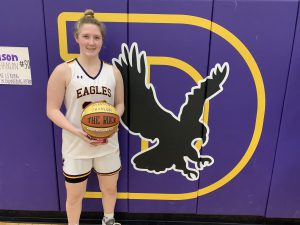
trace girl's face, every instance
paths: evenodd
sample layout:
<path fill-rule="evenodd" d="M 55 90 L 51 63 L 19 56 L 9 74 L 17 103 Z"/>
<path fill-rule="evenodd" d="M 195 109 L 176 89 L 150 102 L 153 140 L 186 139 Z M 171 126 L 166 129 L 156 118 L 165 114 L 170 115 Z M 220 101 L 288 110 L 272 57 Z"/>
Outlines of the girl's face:
<path fill-rule="evenodd" d="M 101 49 L 103 42 L 102 36 L 100 30 L 98 26 L 93 24 L 83 24 L 79 29 L 77 38 L 76 36 L 75 38 L 77 43 L 78 43 L 80 50 L 80 54 L 81 54 L 88 57 L 98 57 L 98 55 Z"/>

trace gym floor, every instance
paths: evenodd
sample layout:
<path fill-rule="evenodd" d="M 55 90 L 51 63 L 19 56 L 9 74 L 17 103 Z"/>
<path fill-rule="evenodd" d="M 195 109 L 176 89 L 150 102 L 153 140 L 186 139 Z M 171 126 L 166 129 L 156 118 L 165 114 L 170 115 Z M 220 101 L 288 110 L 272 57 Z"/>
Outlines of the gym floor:
<path fill-rule="evenodd" d="M 177 222 L 169 222 L 157 221 L 153 222 L 139 221 L 118 221 L 123 225 L 184 225 L 191 224 L 191 225 L 195 224 L 199 225 L 199 224 L 199 222 Z M 4 222 L 0 222 L 0 225 L 66 225 L 68 224 L 58 223 L 60 224 L 42 223 L 22 223 Z M 203 222 L 205 223 L 200 223 L 200 224 L 207 225 L 240 225 L 237 223 L 215 223 Z M 245 225 L 259 225 L 257 224 L 242 224 Z"/>
<path fill-rule="evenodd" d="M 207 215 L 179 214 L 140 214 L 116 213 L 115 216 L 117 221 L 124 225 L 300 225 L 300 219 L 274 219 L 262 217 L 236 216 L 211 216 Z M 67 221 L 65 212 L 55 212 L 33 211 L 9 211 L 0 210 L 0 225 L 67 225 Z M 80 225 L 93 225 L 95 224 L 100 225 L 101 221 L 102 213 L 88 212 L 83 212 L 81 215 Z"/>
<path fill-rule="evenodd" d="M 123 221 L 121 220 L 117 222 L 119 222 L 123 225 L 269 225 L 273 224 L 282 225 L 286 225 L 290 224 L 299 225 L 299 222 L 281 222 L 271 223 L 267 222 L 259 223 L 250 223 L 252 224 L 246 223 L 238 223 L 240 222 L 230 223 L 210 222 L 192 222 L 178 221 L 174 222 L 170 221 L 169 222 L 163 221 L 152 221 L 154 222 L 146 221 Z M 28 223 L 4 221 L 0 223 L 0 225 L 68 225 L 65 223 L 33 223 L 35 222 Z M 92 225 L 89 223 L 85 223 L 82 225 Z M 98 224 L 100 225 L 100 219 Z"/>

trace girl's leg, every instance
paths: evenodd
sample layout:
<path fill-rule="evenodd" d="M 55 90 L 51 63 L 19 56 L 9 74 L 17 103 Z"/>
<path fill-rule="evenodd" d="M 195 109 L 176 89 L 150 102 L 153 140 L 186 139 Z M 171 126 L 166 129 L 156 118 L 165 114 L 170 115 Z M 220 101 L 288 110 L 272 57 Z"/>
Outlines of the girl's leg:
<path fill-rule="evenodd" d="M 104 214 L 113 214 L 114 212 L 117 196 L 117 183 L 119 175 L 119 172 L 116 173 L 112 175 L 101 175 L 99 174 L 97 175 L 98 177 L 100 189 L 102 192 L 102 202 L 103 206 Z"/>
<path fill-rule="evenodd" d="M 65 182 L 67 192 L 66 207 L 68 222 L 69 225 L 78 225 L 82 208 L 82 200 L 84 196 L 86 189 L 87 184 L 87 180 L 84 181 L 79 183 L 71 183 Z"/>

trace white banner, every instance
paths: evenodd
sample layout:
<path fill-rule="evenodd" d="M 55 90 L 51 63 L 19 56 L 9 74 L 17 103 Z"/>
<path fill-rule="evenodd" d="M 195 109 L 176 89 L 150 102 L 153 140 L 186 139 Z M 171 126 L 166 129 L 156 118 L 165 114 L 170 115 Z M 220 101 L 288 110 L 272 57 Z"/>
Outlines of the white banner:
<path fill-rule="evenodd" d="M 0 84 L 17 85 L 32 85 L 30 63 L 28 47 L 0 47 Z"/>

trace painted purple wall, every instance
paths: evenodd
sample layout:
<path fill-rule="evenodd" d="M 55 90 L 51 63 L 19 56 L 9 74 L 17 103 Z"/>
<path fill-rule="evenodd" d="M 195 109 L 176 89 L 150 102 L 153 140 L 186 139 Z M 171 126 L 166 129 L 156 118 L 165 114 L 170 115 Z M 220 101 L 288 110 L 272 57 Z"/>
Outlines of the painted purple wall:
<path fill-rule="evenodd" d="M 255 215 L 263 216 L 265 213 L 276 146 L 279 129 L 291 53 L 294 30 L 297 14 L 297 1 L 282 2 L 264 1 L 260 2 L 254 1 L 239 1 L 235 3 L 230 1 L 216 0 L 214 4 L 213 22 L 225 27 L 244 43 L 256 61 L 260 71 L 265 91 L 265 99 L 266 103 L 263 129 L 259 143 L 250 161 L 237 176 L 221 188 L 209 194 L 199 198 L 198 213 L 203 214 Z M 244 161 L 243 157 L 249 147 L 254 135 L 255 123 L 259 102 L 264 97 L 260 91 L 259 97 L 256 91 L 261 90 L 255 84 L 249 68 L 242 57 L 231 45 L 224 43 L 224 39 L 213 33 L 211 42 L 210 67 L 219 62 L 228 61 L 230 66 L 230 73 L 223 93 L 212 101 L 210 116 L 211 139 L 206 149 L 215 157 L 215 166 L 208 170 L 200 181 L 201 186 L 212 184 L 226 175 L 237 166 L 239 162 Z"/>
<path fill-rule="evenodd" d="M 139 50 L 147 53 L 149 63 L 156 57 L 167 57 L 174 63 L 170 65 L 162 58 L 150 66 L 150 81 L 154 86 L 159 103 L 177 116 L 185 100 L 185 95 L 196 84 L 195 80 L 207 77 L 216 63 L 229 62 L 230 71 L 222 92 L 210 100 L 208 117 L 209 141 L 200 151 L 200 155 L 209 155 L 214 158 L 214 164 L 200 171 L 199 179 L 192 181 L 173 170 L 158 174 L 135 170 L 131 162 L 132 157 L 141 151 L 141 138 L 129 133 L 124 127 L 120 127 L 120 136 L 122 167 L 119 185 L 119 198 L 116 211 L 125 212 L 192 213 L 218 215 L 245 215 L 287 218 L 300 218 L 299 191 L 300 181 L 296 178 L 299 168 L 297 148 L 299 124 L 297 118 L 299 107 L 292 105 L 298 96 L 300 45 L 299 0 L 281 1 L 172 0 L 143 0 L 103 1 L 57 0 L 29 0 L 25 2 L 12 0 L 6 2 L 0 11 L 4 19 L 0 22 L 4 35 L 0 35 L 0 46 L 11 46 L 28 47 L 31 61 L 32 86 L 19 86 L 1 85 L 0 89 L 2 108 L 0 112 L 1 123 L 0 132 L 2 138 L 0 144 L 0 210 L 34 210 L 65 211 L 65 191 L 61 165 L 61 131 L 46 118 L 45 109 L 47 80 L 56 65 L 64 61 L 67 53 L 77 54 L 78 49 L 73 37 L 73 22 L 69 21 L 65 24 L 58 24 L 58 17 L 66 12 L 77 13 L 91 7 L 97 13 L 109 13 L 101 15 L 107 27 L 107 37 L 100 56 L 109 63 L 120 54 L 122 42 L 130 45 L 134 42 L 138 43 Z M 84 199 L 83 211 L 100 211 L 99 191 L 96 178 L 93 174 L 89 180 L 87 193 L 91 196 Z M 67 52 L 61 52 L 58 27 L 67 29 Z M 173 155 L 179 154 L 177 146 L 171 142 L 169 147 L 174 150 Z M 21 112 L 28 119 L 15 122 Z M 129 111 L 141 106 L 131 102 Z M 145 126 L 151 126 L 145 118 Z M 166 159 L 161 155 L 157 161 Z M 129 114 L 130 120 L 136 119 Z M 189 135 L 187 131 L 181 136 Z"/>
<path fill-rule="evenodd" d="M 45 106 L 46 98 L 46 88 L 48 77 L 48 69 L 44 25 L 43 5 L 41 1 L 37 0 L 20 1 L 12 0 L 2 4 L 0 11 L 2 19 L 0 23 L 2 30 L 0 38 L 0 45 L 5 46 L 28 47 L 31 65 L 32 86 L 21 86 L 1 85 L 0 90 L 2 111 L 0 111 L 1 125 L 0 132 L 1 136 L 0 149 L 1 154 L 0 161 L 0 209 L 19 210 L 47 210 L 55 211 L 59 210 L 55 159 L 54 155 L 52 125 L 46 116 Z"/>
<path fill-rule="evenodd" d="M 300 109 L 297 98 L 300 94 L 299 86 L 300 84 L 300 78 L 299 74 L 300 68 L 300 17 L 298 16 L 296 35 L 295 35 L 293 51 L 289 72 L 287 88 L 284 105 L 278 142 L 277 147 L 276 158 L 273 171 L 272 181 L 269 200 L 268 202 L 267 217 L 300 218 L 300 188 L 299 177 L 300 165 L 298 160 L 299 158 L 299 138 L 298 131 L 300 127 L 300 122 L 299 117 Z"/>
<path fill-rule="evenodd" d="M 171 57 L 186 62 L 198 71 L 201 75 L 205 75 L 207 71 L 209 48 L 209 42 L 210 32 L 204 29 L 180 24 L 164 24 L 162 20 L 160 24 L 150 23 L 129 23 L 129 43 L 138 42 L 140 51 L 145 51 L 148 57 Z M 131 163 L 129 166 L 129 191 L 133 193 L 142 193 L 153 194 L 150 200 L 146 200 L 142 197 L 137 200 L 129 200 L 129 212 L 153 212 L 157 213 L 161 212 L 182 213 L 196 213 L 197 203 L 197 198 L 193 197 L 186 200 L 171 200 L 166 197 L 164 201 L 159 201 L 159 195 L 167 193 L 179 197 L 188 193 L 198 190 L 198 181 L 191 182 L 178 173 L 172 171 L 159 175 L 138 171 L 133 168 Z M 173 66 L 159 65 L 153 65 L 150 69 L 150 81 L 154 85 L 157 97 L 162 106 L 178 115 L 181 106 L 185 100 L 185 93 L 189 91 L 196 83 L 190 76 L 178 68 Z M 186 14 L 211 20 L 212 6 L 212 1 L 192 1 L 188 4 L 184 1 L 163 1 L 159 4 L 155 4 L 156 0 L 146 0 L 144 1 L 132 0 L 129 3 L 129 14 L 139 13 L 146 14 Z M 141 151 L 141 142 L 139 137 L 131 135 L 129 144 L 130 158 L 135 154 Z M 130 107 L 137 107 L 135 103 L 131 101 Z M 191 50 L 194 54 L 191 58 Z M 179 21 L 183 23 L 186 21 Z"/>

